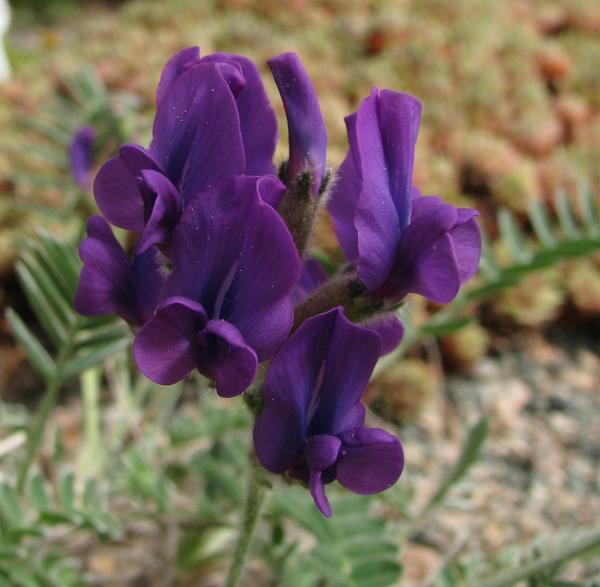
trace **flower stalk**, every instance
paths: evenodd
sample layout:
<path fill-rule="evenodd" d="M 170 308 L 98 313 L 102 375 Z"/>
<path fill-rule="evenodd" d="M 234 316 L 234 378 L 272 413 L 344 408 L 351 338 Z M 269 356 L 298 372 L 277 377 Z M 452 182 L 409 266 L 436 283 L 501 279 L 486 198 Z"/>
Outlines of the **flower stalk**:
<path fill-rule="evenodd" d="M 283 197 L 281 202 L 278 207 L 278 212 L 288 227 L 300 256 L 302 256 L 306 250 L 311 234 L 317 207 L 317 202 L 311 195 L 310 191 L 312 178 L 310 172 L 305 172 L 300 175 L 295 183 L 291 185 Z"/>
<path fill-rule="evenodd" d="M 252 543 L 256 528 L 264 502 L 268 492 L 268 484 L 264 478 L 264 473 L 253 454 L 250 458 L 250 462 L 248 486 L 238 539 L 225 584 L 225 587 L 238 587 Z"/>

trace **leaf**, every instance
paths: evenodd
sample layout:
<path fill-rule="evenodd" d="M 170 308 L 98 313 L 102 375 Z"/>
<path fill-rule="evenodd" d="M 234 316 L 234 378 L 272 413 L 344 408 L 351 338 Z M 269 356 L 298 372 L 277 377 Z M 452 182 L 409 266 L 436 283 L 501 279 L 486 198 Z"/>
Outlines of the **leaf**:
<path fill-rule="evenodd" d="M 38 320 L 54 344 L 60 346 L 66 337 L 69 312 L 63 307 L 64 299 L 57 291 L 55 286 L 45 273 L 38 268 L 30 260 L 28 266 L 25 255 L 23 261 L 17 264 L 16 271 L 20 282 Z"/>
<path fill-rule="evenodd" d="M 17 267 L 18 276 L 28 301 L 33 309 L 46 335 L 53 344 L 58 354 L 67 350 L 65 360 L 61 370 L 61 378 L 63 382 L 78 375 L 83 371 L 103 361 L 124 349 L 129 343 L 129 333 L 122 323 L 111 317 L 88 318 L 78 315 L 72 306 L 81 265 L 74 246 L 58 241 L 48 234 L 41 234 L 39 243 L 29 245 Z M 47 381 L 54 372 L 56 366 L 49 353 L 23 322 L 11 309 L 7 315 L 17 339 L 26 352 L 31 363 Z"/>
<path fill-rule="evenodd" d="M 31 476 L 28 486 L 28 497 L 32 504 L 40 511 L 50 507 L 50 501 L 45 487 L 43 478 L 38 473 Z"/>
<path fill-rule="evenodd" d="M 472 318 L 467 317 L 463 318 L 458 318 L 440 322 L 439 323 L 433 322 L 425 325 L 422 330 L 423 332 L 437 336 L 443 336 L 454 332 L 464 327 L 472 322 Z"/>
<path fill-rule="evenodd" d="M 91 348 L 86 348 L 86 353 L 74 358 L 67 362 L 64 372 L 64 379 L 67 380 L 75 377 L 87 369 L 96 365 L 113 356 L 128 347 L 130 341 L 129 336 L 123 335 L 109 343 L 98 345 L 92 345 Z"/>
<path fill-rule="evenodd" d="M 600 235 L 600 220 L 598 217 L 598 209 L 594 194 L 589 184 L 582 184 L 578 190 L 578 194 L 582 215 L 582 220 L 586 228 L 589 235 L 593 237 Z"/>
<path fill-rule="evenodd" d="M 547 208 L 543 203 L 536 199 L 530 201 L 528 209 L 529 218 L 536 235 L 542 244 L 547 248 L 553 248 L 557 242 L 557 237 L 551 223 Z"/>
<path fill-rule="evenodd" d="M 5 482 L 0 485 L 0 514 L 3 520 L 12 528 L 18 528 L 22 526 L 24 521 L 24 514 L 15 491 L 8 483 Z"/>
<path fill-rule="evenodd" d="M 356 566 L 353 570 L 351 576 L 352 581 L 358 585 L 367 585 L 371 587 L 381 587 L 393 585 L 400 576 L 402 570 L 402 566 L 393 560 L 387 559 L 378 560 L 374 559 Z"/>
<path fill-rule="evenodd" d="M 53 360 L 43 346 L 32 333 L 19 316 L 10 307 L 6 312 L 6 316 L 11 328 L 14 337 L 25 352 L 30 363 L 39 374 L 45 379 L 49 379 L 52 373 L 55 369 L 55 365 Z"/>
<path fill-rule="evenodd" d="M 73 510 L 75 503 L 75 478 L 74 473 L 70 472 L 64 475 L 60 481 L 58 489 L 59 500 L 62 507 L 66 510 Z"/>
<path fill-rule="evenodd" d="M 424 511 L 428 512 L 443 501 L 450 489 L 463 478 L 468 471 L 477 461 L 480 455 L 481 450 L 489 432 L 489 419 L 485 417 L 479 420 L 469 431 L 463 444 L 460 456 L 446 475 L 438 488 L 425 507 Z"/>
<path fill-rule="evenodd" d="M 329 489 L 333 512 L 331 519 L 325 519 L 315 507 L 307 490 L 298 488 L 287 488 L 272 500 L 270 514 L 276 517 L 285 516 L 313 536 L 317 544 L 307 552 L 299 553 L 289 561 L 290 568 L 284 570 L 288 584 L 300 587 L 305 587 L 323 584 L 347 587 L 385 587 L 396 584 L 401 574 L 402 568 L 398 561 L 398 546 L 392 538 L 385 520 L 371 514 L 369 510 L 373 501 L 370 497 L 336 493 L 334 488 Z"/>
<path fill-rule="evenodd" d="M 581 234 L 574 217 L 569 198 L 565 191 L 561 189 L 555 194 L 555 205 L 560 224 L 566 236 L 575 239 L 579 238 Z"/>
<path fill-rule="evenodd" d="M 501 209 L 498 213 L 498 224 L 502 240 L 508 246 L 510 254 L 515 261 L 520 264 L 525 264 L 530 261 L 532 254 L 527 245 L 523 234 L 519 228 L 515 219 L 512 213 L 505 209 Z"/>

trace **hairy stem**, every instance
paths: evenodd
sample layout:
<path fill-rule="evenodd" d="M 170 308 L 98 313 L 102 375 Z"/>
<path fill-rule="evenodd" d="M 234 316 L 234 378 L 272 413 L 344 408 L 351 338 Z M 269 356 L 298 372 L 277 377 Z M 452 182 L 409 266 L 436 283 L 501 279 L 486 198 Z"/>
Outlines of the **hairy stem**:
<path fill-rule="evenodd" d="M 263 478 L 263 472 L 254 456 L 252 456 L 250 469 L 248 486 L 242 519 L 238 539 L 233 557 L 225 584 L 225 587 L 237 587 L 240 581 L 249 550 L 252 544 L 253 538 L 262 507 L 267 493 L 267 486 Z"/>
<path fill-rule="evenodd" d="M 303 173 L 297 181 L 289 187 L 277 209 L 278 212 L 286 224 L 292 236 L 299 254 L 302 257 L 306 249 L 311 234 L 317 208 L 317 201 L 311 196 L 310 187 L 311 177 L 309 173 Z"/>
<path fill-rule="evenodd" d="M 492 577 L 478 583 L 478 587 L 509 587 L 518 582 L 536 575 L 559 564 L 574 558 L 593 548 L 600 546 L 600 526 L 582 535 L 563 546 L 556 549 L 548 554 L 514 569 L 502 572 Z"/>
<path fill-rule="evenodd" d="M 329 279 L 295 309 L 293 332 L 307 319 L 338 306 L 343 307 L 347 316 L 351 321 L 359 323 L 378 315 L 396 311 L 398 304 L 390 305 L 384 300 L 371 295 L 352 270 L 344 270 Z"/>

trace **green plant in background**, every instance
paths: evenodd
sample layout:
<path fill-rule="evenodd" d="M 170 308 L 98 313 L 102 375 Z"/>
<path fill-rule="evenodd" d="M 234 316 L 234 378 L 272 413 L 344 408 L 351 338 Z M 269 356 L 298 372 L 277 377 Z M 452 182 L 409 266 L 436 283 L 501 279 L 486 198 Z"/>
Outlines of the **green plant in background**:
<path fill-rule="evenodd" d="M 29 542 L 31 533 L 47 541 L 46 526 L 54 524 L 95 534 L 102 540 L 118 535 L 118 527 L 100 511 L 85 513 L 85 503 L 98 505 L 91 497 L 94 471 L 81 471 L 82 478 L 92 475 L 78 490 L 73 476 L 65 473 L 59 489 L 61 510 L 46 503 L 44 482 L 38 474 L 29 475 L 29 467 L 35 463 L 48 416 L 64 383 L 80 378 L 83 395 L 86 443 L 97 444 L 99 438 L 122 438 L 104 448 L 103 467 L 109 480 L 116 466 L 121 472 L 103 493 L 106 507 L 119 495 L 135 496 L 142 508 L 156 516 L 168 516 L 174 496 L 187 493 L 186 486 L 196 486 L 197 502 L 180 515 L 183 530 L 175 559 L 183 573 L 224 563 L 231 535 L 229 515 L 237 509 L 244 493 L 243 483 L 247 446 L 243 433 L 248 420 L 245 412 L 216 406 L 205 393 L 200 408 L 181 413 L 175 408 L 179 395 L 171 390 L 162 392 L 138 376 L 132 386 L 129 362 L 123 355 L 130 335 L 112 319 L 90 319 L 77 316 L 70 305 L 79 266 L 74 247 L 43 234 L 37 243 L 30 245 L 17 268 L 23 290 L 42 328 L 37 336 L 12 309 L 7 314 L 15 335 L 35 369 L 48 384 L 37 418 L 29 428 L 26 450 L 21 459 L 19 497 L 10 484 L 4 484 L 5 542 L 14 545 L 16 535 Z M 382 500 L 333 495 L 336 516 L 327 523 L 312 508 L 309 497 L 298 491 L 287 490 L 267 503 L 265 523 L 272 531 L 262 532 L 253 553 L 272 567 L 279 585 L 394 585 L 402 573 L 397 561 L 404 544 L 445 500 L 451 490 L 477 461 L 488 430 L 484 419 L 467 435 L 462 454 L 424 507 L 411 515 L 410 498 L 402 489 L 384 495 Z M 480 282 L 464 294 L 468 301 L 485 299 L 501 288 L 511 287 L 523 273 L 535 271 L 566 255 L 584 255 L 599 247 L 597 224 L 589 217 L 586 224 L 576 220 L 571 209 L 568 218 L 562 210 L 562 229 L 550 224 L 545 211 L 543 225 L 554 238 L 542 237 L 530 257 L 506 268 L 494 264 L 494 271 L 481 267 Z M 545 544 L 535 557 L 513 571 L 503 571 L 484 582 L 482 564 L 471 564 L 467 571 L 459 561 L 447 561 L 434 585 L 468 584 L 500 587 L 530 576 L 540 586 L 558 585 L 559 564 L 597 547 L 600 539 L 596 530 L 582 535 L 570 543 Z M 56 574 L 65 585 L 82 584 L 64 557 L 60 544 L 49 541 L 50 554 L 34 569 L 18 564 L 6 576 L 16 585 L 47 585 L 46 575 Z M 167 454 L 159 457 L 155 447 L 141 453 L 134 443 L 122 455 L 123 421 L 143 418 L 150 427 L 143 443 L 157 447 L 151 437 L 168 435 Z M 112 356 L 109 365 L 119 366 L 112 376 L 115 400 L 124 412 L 114 422 L 98 419 L 100 371 Z M 440 335 L 460 325 L 466 302 L 460 298 L 411 335 L 413 345 L 419 336 Z M 504 212 L 504 239 L 517 239 L 520 232 Z M 23 560 L 39 548 L 34 540 L 22 552 Z M 317 542 L 311 550 L 301 546 L 307 534 Z M 32 531 L 22 530 L 25 517 Z M 201 526 L 186 527 L 195 518 Z M 370 558 L 371 547 L 378 555 Z M 54 456 L 60 469 L 60 455 Z M 126 514 L 120 525 L 128 523 Z"/>
<path fill-rule="evenodd" d="M 178 538 L 171 562 L 179 574 L 222 572 L 230 552 L 239 508 L 244 498 L 248 445 L 244 433 L 250 421 L 243 409 L 224 407 L 205 394 L 179 388 L 165 391 L 135 375 L 128 357 L 129 332 L 112 320 L 81 318 L 70 309 L 80 266 L 74 246 L 43 234 L 37 242 L 29 244 L 17 268 L 19 280 L 40 327 L 31 327 L 11 309 L 6 313 L 14 334 L 46 386 L 38 417 L 28 428 L 25 454 L 14 450 L 20 471 L 16 487 L 6 481 L 1 490 L 0 580 L 19 587 L 86 584 L 76 561 L 68 561 L 69 544 L 53 536 L 53 528 L 89 534 L 95 540 L 110 541 L 121 536 L 128 523 L 140 516 L 154 520 L 162 528 L 175 526 Z M 331 499 L 337 515 L 328 523 L 318 516 L 306 494 L 291 488 L 273 495 L 264 507 L 265 519 L 250 555 L 270 568 L 272 585 L 380 586 L 401 584 L 402 568 L 397 559 L 405 546 L 477 462 L 489 429 L 485 418 L 467 432 L 462 452 L 425 506 L 414 511 L 411 494 L 396 488 L 378 498 L 358 498 L 334 492 Z M 470 323 L 474 307 L 519 284 L 524 276 L 533 275 L 568 258 L 587 257 L 600 249 L 600 222 L 593 192 L 582 187 L 576 210 L 565 193 L 558 193 L 551 207 L 534 201 L 525 220 L 504 209 L 498 213 L 498 240 L 508 255 L 501 258 L 488 243 L 478 279 L 450 305 L 428 317 L 424 323 L 409 325 L 402 348 L 378 363 L 379 373 L 401 359 L 405 352 L 426 338 L 457 332 Z M 130 133 L 124 130 L 128 116 L 114 116 L 108 94 L 89 69 L 68 82 L 68 100 L 59 97 L 45 119 L 25 123 L 49 143 L 35 155 L 58 174 L 57 187 L 72 195 L 66 210 L 86 213 L 90 202 L 68 180 L 67 145 L 78 125 L 91 123 L 105 130 L 103 157 Z M 439 586 L 499 587 L 527 579 L 530 587 L 554 587 L 570 585 L 560 581 L 561 564 L 598 548 L 600 535 L 594 530 L 576 535 L 572 540 L 541 541 L 530 548 L 520 548 L 510 560 L 495 556 L 483 561 L 456 555 L 447 560 L 430 585 Z M 75 475 L 67 471 L 59 449 L 51 451 L 51 466 L 61 473 L 49 492 L 48 480 L 30 472 L 37 462 L 43 472 L 47 455 L 38 459 L 49 417 L 62 388 L 80 388 L 84 421 L 83 444 Z M 54 209 L 18 204 L 12 209 L 58 216 Z M 48 180 L 44 172 L 14 178 L 32 185 Z M 123 498 L 135 505 L 117 515 L 107 515 Z M 100 390 L 107 387 L 111 401 L 100 400 Z M 104 417 L 106 409 L 115 407 L 118 417 Z M 54 123 L 69 120 L 66 130 Z M 53 490 L 58 500 L 47 497 Z"/>
<path fill-rule="evenodd" d="M 32 244 L 17 266 L 17 273 L 24 292 L 55 354 L 51 356 L 39 339 L 16 313 L 9 309 L 7 317 L 17 341 L 25 351 L 31 364 L 46 383 L 41 406 L 27 437 L 27 453 L 19 471 L 17 486 L 20 492 L 24 489 L 30 467 L 36 456 L 42 442 L 47 420 L 57 400 L 61 388 L 70 380 L 79 376 L 86 370 L 127 346 L 129 339 L 127 331 L 112 318 L 88 318 L 78 315 L 71 306 L 80 268 L 80 263 L 74 247 L 59 242 L 48 235 L 42 235 L 37 243 Z M 86 384 L 83 389 L 91 389 L 94 396 L 98 391 Z M 94 404 L 93 397 L 83 399 Z"/>
<path fill-rule="evenodd" d="M 20 497 L 8 483 L 4 486 L 6 560 L 15 561 L 14 540 L 26 540 L 26 549 L 17 551 L 24 562 L 36 552 L 36 567 L 16 564 L 1 570 L 14 585 L 81 584 L 82 578 L 65 559 L 60 545 L 50 541 L 48 555 L 31 536 L 47 541 L 46 527 L 55 524 L 111 539 L 121 530 L 100 510 L 88 511 L 95 472 L 88 463 L 102 463 L 103 470 L 122 469 L 113 487 L 104 493 L 108 503 L 118 495 L 136 496 L 142 508 L 149 508 L 159 517 L 167 515 L 173 498 L 190 479 L 203 479 L 197 505 L 181 518 L 207 520 L 200 527 L 184 528 L 175 561 L 183 573 L 224 561 L 231 535 L 227 512 L 235 512 L 243 498 L 246 443 L 238 436 L 226 441 L 223 436 L 248 424 L 244 413 L 212 408 L 206 399 L 199 418 L 178 415 L 175 405 L 179 394 L 162 397 L 157 426 L 165 426 L 173 452 L 197 442 L 209 447 L 187 459 L 167 459 L 157 468 L 156 455 L 141 453 L 135 446 L 118 456 L 132 414 L 154 418 L 145 398 L 158 391 L 140 377 L 132 388 L 129 363 L 122 355 L 130 339 L 127 330 L 111 319 L 81 317 L 71 309 L 80 266 L 75 247 L 44 234 L 29 244 L 16 269 L 21 286 L 42 330 L 36 333 L 12 309 L 6 314 L 15 336 L 33 366 L 47 384 L 38 415 L 29 428 L 17 485 Z M 306 495 L 288 490 L 285 497 L 275 497 L 266 507 L 266 524 L 271 525 L 270 541 L 261 536 L 253 554 L 264 559 L 274 571 L 274 584 L 313 585 L 394 585 L 402 574 L 397 559 L 405 543 L 476 461 L 488 429 L 484 420 L 467 436 L 462 455 L 424 508 L 410 517 L 410 498 L 395 491 L 380 502 L 335 495 L 333 499 L 338 514 L 328 526 L 313 509 Z M 586 256 L 600 248 L 600 226 L 592 192 L 582 187 L 576 212 L 565 194 L 558 194 L 555 203 L 557 222 L 550 220 L 555 215 L 538 202 L 531 205 L 528 219 L 536 241 L 526 238 L 511 212 L 498 212 L 499 235 L 511 255 L 509 264 L 495 260 L 490 246 L 486 246 L 478 280 L 449 306 L 431 316 L 428 322 L 410 330 L 399 352 L 382 360 L 377 369 L 384 369 L 425 336 L 440 336 L 464 326 L 470 319 L 464 314 L 469 307 L 517 284 L 522 276 L 555 264 L 563 258 Z M 84 447 L 81 460 L 81 479 L 88 479 L 79 491 L 73 484 L 73 476 L 65 473 L 59 489 L 61 509 L 52 509 L 45 499 L 44 483 L 39 475 L 29 476 L 30 467 L 35 463 L 50 414 L 64 385 L 79 378 L 83 395 L 84 423 Z M 558 564 L 593 548 L 598 542 L 597 531 L 582 535 L 570 548 L 544 549 L 537 558 L 513 571 L 504 571 L 482 584 L 484 571 L 474 564 L 466 571 L 458 561 L 448 561 L 434 584 L 451 585 L 459 581 L 498 587 L 527 576 L 538 585 L 554 585 Z M 119 365 L 116 397 L 123 411 L 120 420 L 108 429 L 100 417 L 99 389 L 105 360 L 116 355 Z M 311 535 L 318 545 L 305 552 L 300 546 L 303 534 Z M 108 450 L 98 449 L 104 437 L 119 439 Z M 382 506 L 393 521 L 385 521 L 378 512 Z M 365 506 L 372 512 L 365 520 Z"/>
<path fill-rule="evenodd" d="M 95 209 L 88 189 L 84 189 L 73 181 L 73 162 L 70 157 L 71 144 L 79 129 L 87 126 L 95 131 L 91 155 L 93 162 L 109 157 L 134 131 L 135 112 L 140 108 L 139 98 L 123 92 L 109 92 L 102 81 L 92 68 L 86 66 L 60 79 L 59 86 L 48 102 L 40 106 L 35 115 L 24 115 L 20 121 L 20 131 L 25 148 L 19 147 L 15 154 L 17 161 L 7 176 L 7 181 L 13 182 L 17 191 L 23 194 L 19 199 L 7 197 L 0 200 L 0 218 L 16 218 L 20 224 L 43 222 L 54 229 L 57 225 L 61 233 L 79 234 L 83 220 Z M 17 248 L 13 242 L 10 248 Z"/>

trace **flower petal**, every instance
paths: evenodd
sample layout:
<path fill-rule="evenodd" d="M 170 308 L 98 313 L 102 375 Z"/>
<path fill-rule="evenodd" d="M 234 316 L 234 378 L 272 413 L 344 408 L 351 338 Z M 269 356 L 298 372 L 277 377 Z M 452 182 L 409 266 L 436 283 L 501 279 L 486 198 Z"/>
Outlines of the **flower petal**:
<path fill-rule="evenodd" d="M 261 465 L 270 472 L 277 474 L 282 474 L 293 466 L 301 456 L 305 435 L 300 411 L 290 397 L 277 398 L 270 395 L 267 401 L 267 392 L 265 392 L 265 407 L 256 420 L 253 431 L 254 450 Z"/>
<path fill-rule="evenodd" d="M 151 246 L 160 244 L 168 246 L 174 230 L 181 213 L 181 206 L 179 194 L 170 181 L 161 173 L 150 170 L 143 170 L 141 174 L 146 187 L 156 196 L 151 212 L 137 245 L 139 254 L 145 251 Z"/>
<path fill-rule="evenodd" d="M 258 192 L 262 200 L 271 206 L 276 210 L 286 190 L 285 185 L 276 178 L 267 175 L 257 179 L 257 186 Z"/>
<path fill-rule="evenodd" d="M 95 199 L 100 210 L 107 220 L 115 226 L 129 230 L 141 232 L 145 224 L 144 203 L 140 191 L 139 179 L 141 175 L 141 171 L 145 169 L 160 171 L 159 167 L 148 152 L 138 145 L 124 145 L 119 151 L 119 155 L 107 161 L 100 169 L 95 179 L 93 189 Z"/>
<path fill-rule="evenodd" d="M 101 216 L 92 216 L 88 221 L 87 227 L 88 237 L 81 242 L 79 251 L 83 264 L 75 297 L 75 308 L 82 315 L 90 316 L 116 313 L 131 324 L 141 322 L 136 303 L 133 277 L 130 263 L 126 253 L 115 238 L 107 222 Z"/>
<path fill-rule="evenodd" d="M 303 455 L 310 470 L 309 483 L 310 492 L 316 506 L 325 517 L 331 517 L 331 507 L 325 493 L 324 481 L 322 475 L 323 471 L 333 466 L 336 462 L 341 444 L 340 438 L 330 435 L 318 435 L 309 439 L 306 443 Z"/>
<path fill-rule="evenodd" d="M 292 292 L 293 305 L 297 305 L 303 301 L 323 283 L 327 280 L 327 275 L 320 262 L 314 258 L 307 258 L 302 263 L 301 272 Z"/>
<path fill-rule="evenodd" d="M 133 346 L 134 355 L 137 365 L 146 377 L 159 384 L 168 385 L 178 382 L 191 372 L 197 364 L 198 350 L 198 333 L 204 325 L 207 319 L 205 311 L 199 303 L 182 297 L 172 297 L 164 301 L 159 307 L 155 317 L 148 321 L 136 335 Z"/>
<path fill-rule="evenodd" d="M 349 126 L 349 140 L 358 174 L 361 178 L 361 191 L 358 199 L 355 220 L 358 237 L 358 276 L 370 292 L 375 291 L 384 281 L 391 271 L 398 242 L 410 219 L 410 203 L 412 179 L 412 169 L 420 109 L 418 102 L 409 96 L 384 90 L 380 93 L 375 89 L 370 96 L 362 101 L 357 113 L 354 131 Z"/>
<path fill-rule="evenodd" d="M 305 446 L 303 455 L 309 468 L 316 471 L 322 471 L 334 465 L 337 459 L 340 447 L 342 443 L 340 439 L 332 435 L 324 434 L 314 436 L 308 439 Z"/>
<path fill-rule="evenodd" d="M 449 234 L 445 234 L 440 237 L 425 250 L 414 263 L 412 280 L 408 285 L 409 291 L 419 294 L 436 303 L 442 304 L 450 302 L 458 293 L 460 286 L 460 276 L 452 240 Z"/>
<path fill-rule="evenodd" d="M 308 169 L 312 175 L 312 195 L 317 197 L 326 168 L 327 132 L 314 86 L 311 81 L 298 56 L 294 53 L 287 52 L 270 59 L 268 63 L 282 99 L 288 123 L 289 147 L 288 178 L 291 183 L 297 175 Z"/>
<path fill-rule="evenodd" d="M 245 172 L 244 150 L 237 107 L 234 96 L 223 73 L 223 68 L 228 68 L 232 76 L 242 76 L 235 67 L 225 64 L 201 63 L 191 67 L 176 79 L 158 106 L 153 128 L 153 138 L 150 151 L 161 164 L 170 180 L 181 192 L 184 201 L 221 178 Z"/>
<path fill-rule="evenodd" d="M 384 89 L 379 94 L 377 102 L 381 139 L 387 165 L 387 171 L 390 190 L 393 196 L 398 216 L 401 232 L 405 231 L 410 221 L 411 213 L 411 201 L 416 195 L 412 187 L 412 181 L 415 149 L 419 128 L 421 112 L 421 103 L 411 95 Z"/>
<path fill-rule="evenodd" d="M 457 209 L 458 217 L 456 225 L 451 229 L 450 233 L 453 243 L 458 264 L 461 284 L 465 282 L 475 275 L 480 261 L 482 245 L 481 233 L 477 222 L 474 217 L 478 216 L 477 211 L 469 209 Z"/>
<path fill-rule="evenodd" d="M 331 517 L 332 513 L 331 506 L 325 492 L 325 486 L 322 474 L 322 471 L 317 470 L 315 471 L 311 470 L 309 477 L 309 486 L 310 492 L 316 507 L 327 518 Z"/>
<path fill-rule="evenodd" d="M 199 370 L 204 374 L 215 381 L 218 394 L 223 397 L 233 397 L 242 393 L 250 386 L 256 375 L 258 364 L 256 354 L 245 342 L 236 327 L 223 320 L 212 320 L 207 323 L 202 336 L 202 349 L 199 355 Z"/>
<path fill-rule="evenodd" d="M 302 456 L 307 430 L 309 409 L 312 397 L 318 392 L 322 382 L 324 362 L 327 356 L 331 331 L 335 324 L 337 310 L 306 320 L 274 357 L 267 372 L 263 389 L 264 399 L 264 408 L 258 417 L 254 429 L 254 446 L 260 462 L 268 470 L 275 473 L 282 473 L 294 466 Z"/>
<path fill-rule="evenodd" d="M 238 55 L 223 53 L 216 53 L 204 57 L 202 61 L 213 61 L 238 64 L 241 68 L 245 81 L 243 89 L 237 94 L 236 99 L 238 109 L 246 159 L 245 175 L 267 175 L 275 173 L 273 157 L 277 141 L 277 119 L 267 95 L 259 72 L 255 64 L 248 58 Z"/>
<path fill-rule="evenodd" d="M 332 194 L 327 204 L 327 209 L 332 217 L 336 234 L 341 247 L 348 261 L 353 262 L 358 258 L 358 235 L 355 223 L 355 218 L 360 192 L 360 179 L 355 168 L 354 159 L 350 151 L 339 168 L 338 179 L 333 185 Z M 347 124 L 352 124 L 347 117 Z"/>
<path fill-rule="evenodd" d="M 404 328 L 402 323 L 396 315 L 392 314 L 387 314 L 362 324 L 375 332 L 381 337 L 381 357 L 393 351 L 400 343 L 404 334 Z"/>
<path fill-rule="evenodd" d="M 420 294 L 437 303 L 446 303 L 456 295 L 460 286 L 460 280 L 452 241 L 448 234 L 457 221 L 457 210 L 453 206 L 443 203 L 439 198 L 429 196 L 413 200 L 413 214 L 411 223 L 399 242 L 392 272 L 378 294 L 395 301 L 401 299 L 407 294 L 411 292 Z"/>
<path fill-rule="evenodd" d="M 175 81 L 191 66 L 199 61 L 200 49 L 196 46 L 192 46 L 181 50 L 170 58 L 165 65 L 161 74 L 160 80 L 157 87 L 156 96 L 156 103 L 158 107 Z"/>
<path fill-rule="evenodd" d="M 381 341 L 379 335 L 367 328 L 351 323 L 344 315 L 341 309 L 337 308 L 308 320 L 304 324 L 319 320 L 333 320 L 326 339 L 327 347 L 322 385 L 319 391 L 318 403 L 309 426 L 309 435 L 326 434 L 336 434 L 349 429 L 349 422 L 354 423 L 355 407 L 360 403 L 363 393 L 380 354 Z"/>
<path fill-rule="evenodd" d="M 381 429 L 358 428 L 341 436 L 342 446 L 337 465 L 337 480 L 345 487 L 355 493 L 367 495 L 384 491 L 393 485 L 399 478 L 404 467 L 404 456 L 402 447 L 398 439 Z"/>
<path fill-rule="evenodd" d="M 260 362 L 271 356 L 286 338 L 291 327 L 293 310 L 290 294 L 299 272 L 299 259 L 291 237 L 284 223 L 271 206 L 262 201 L 257 190 L 260 179 L 240 176 L 225 180 L 215 187 L 200 194 L 190 202 L 180 221 L 175 233 L 172 249 L 173 271 L 167 283 L 168 292 L 200 300 L 211 317 L 224 319 L 237 327 L 248 345 L 256 351 Z"/>
<path fill-rule="evenodd" d="M 83 126 L 77 130 L 72 139 L 69 150 L 71 169 L 72 174 L 75 181 L 82 189 L 87 190 L 90 186 L 90 173 L 94 163 L 93 159 L 96 136 L 94 128 L 90 126 Z"/>
<path fill-rule="evenodd" d="M 131 264 L 138 311 L 142 324 L 154 316 L 158 302 L 160 292 L 165 280 L 165 273 L 160 263 L 161 254 L 155 247 L 151 247 L 142 253 L 136 253 Z"/>

